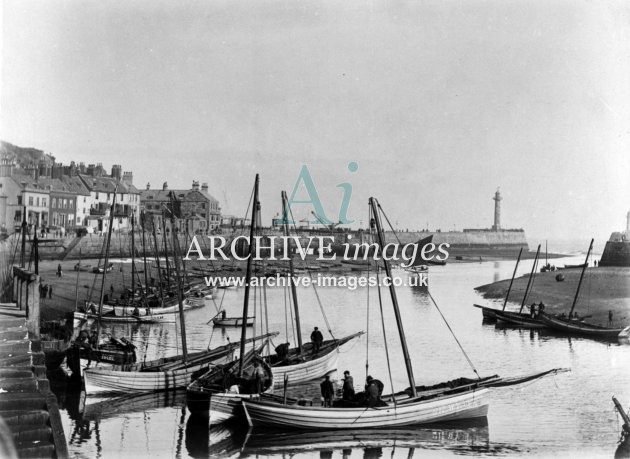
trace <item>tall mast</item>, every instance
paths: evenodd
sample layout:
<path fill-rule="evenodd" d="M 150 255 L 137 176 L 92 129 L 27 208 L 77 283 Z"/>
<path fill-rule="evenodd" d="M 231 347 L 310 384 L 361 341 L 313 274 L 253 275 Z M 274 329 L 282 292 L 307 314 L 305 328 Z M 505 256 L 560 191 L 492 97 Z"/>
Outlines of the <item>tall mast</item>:
<path fill-rule="evenodd" d="M 289 255 L 289 280 L 291 287 L 292 296 L 293 300 L 295 315 L 296 331 L 298 343 L 298 353 L 301 354 L 303 345 L 302 341 L 301 326 L 298 303 L 297 296 L 296 286 L 293 280 L 294 274 L 293 258 Z M 289 218 L 288 213 L 289 213 L 287 196 L 285 191 L 281 191 L 283 219 L 283 223 L 285 235 L 288 240 L 289 234 Z"/>
<path fill-rule="evenodd" d="M 162 275 L 160 263 L 159 258 L 159 245 L 157 239 L 156 229 L 155 224 L 155 218 L 152 218 L 152 230 L 154 241 L 154 245 L 156 257 L 156 261 L 158 273 L 158 283 L 160 295 L 160 302 L 163 306 L 164 300 L 164 295 L 163 288 Z M 164 218 L 163 214 L 161 218 Z M 164 233 L 163 237 L 166 237 Z"/>
<path fill-rule="evenodd" d="M 509 286 L 504 302 L 504 304 L 502 310 L 505 310 L 508 300 L 508 299 L 513 283 L 517 270 L 519 264 L 523 249 L 521 248 L 520 250 L 511 280 Z"/>
<path fill-rule="evenodd" d="M 395 288 L 392 281 L 390 283 L 389 288 L 397 325 L 401 342 L 405 364 L 409 381 L 412 397 L 417 397 L 417 393 L 413 371 L 403 327 L 402 319 L 400 313 Z M 377 206 L 377 202 L 375 198 L 371 197 L 369 200 L 376 226 L 379 243 L 382 251 L 385 246 L 385 243 L 380 219 Z M 391 269 L 387 260 L 383 256 L 383 260 L 386 276 L 391 280 L 392 278 Z"/>
<path fill-rule="evenodd" d="M 176 273 L 177 291 L 179 306 L 179 311 L 180 325 L 183 353 L 183 360 L 185 364 L 187 360 L 187 348 L 184 313 L 183 300 L 183 292 L 181 282 L 182 282 L 179 270 L 179 263 L 177 259 L 178 249 L 178 242 L 175 230 L 175 197 L 172 191 L 170 196 L 171 208 L 171 229 L 173 241 L 173 254 Z"/>
<path fill-rule="evenodd" d="M 257 173 L 255 177 L 254 192 L 252 207 L 249 246 L 249 255 L 247 259 L 247 264 L 245 284 L 245 289 L 243 309 L 243 324 L 241 332 L 239 369 L 238 374 L 241 378 L 243 371 L 245 353 L 246 327 L 248 313 L 248 304 L 249 300 L 252 263 L 254 248 L 254 240 L 256 221 L 256 217 L 258 206 L 259 176 Z"/>
<path fill-rule="evenodd" d="M 100 335 L 101 323 L 101 319 L 104 295 L 105 284 L 107 273 L 107 269 L 109 261 L 109 252 L 113 228 L 113 224 L 115 209 L 116 196 L 117 190 L 117 186 L 116 186 L 113 193 L 113 197 L 112 204 L 110 210 L 110 215 L 108 233 L 106 241 L 105 259 L 104 261 L 102 281 L 100 293 L 98 313 L 97 327 L 96 346 L 98 346 Z"/>
<path fill-rule="evenodd" d="M 146 245 L 145 235 L 146 225 L 145 214 L 143 210 L 141 213 L 142 239 L 143 254 L 144 272 L 144 277 L 145 285 L 144 290 L 145 300 L 148 295 L 148 275 L 147 268 Z"/>
<path fill-rule="evenodd" d="M 168 252 L 166 235 L 165 216 L 163 211 L 162 226 L 163 237 L 164 247 L 165 259 L 166 269 L 167 287 L 170 291 L 171 287 L 170 282 L 170 269 L 169 265 Z M 175 230 L 173 222 L 171 230 L 173 233 Z"/>
<path fill-rule="evenodd" d="M 132 261 L 131 265 L 132 277 L 131 281 L 132 303 L 135 299 L 135 277 L 137 274 L 135 266 L 135 214 L 132 210 L 131 221 L 132 230 L 131 245 L 131 255 Z"/>
<path fill-rule="evenodd" d="M 571 318 L 572 314 L 577 303 L 578 298 L 582 281 L 584 276 L 585 271 L 588 265 L 588 261 L 590 253 L 592 249 L 594 241 L 594 239 L 591 239 L 591 240 L 588 251 L 586 257 L 584 265 L 582 269 L 579 281 L 574 299 L 572 305 L 569 315 L 569 318 Z"/>
<path fill-rule="evenodd" d="M 524 295 L 522 301 L 519 311 L 519 313 L 521 313 L 524 307 L 533 278 L 534 277 L 537 263 L 541 248 L 541 247 L 540 243 L 537 248 L 537 252 L 528 281 Z"/>

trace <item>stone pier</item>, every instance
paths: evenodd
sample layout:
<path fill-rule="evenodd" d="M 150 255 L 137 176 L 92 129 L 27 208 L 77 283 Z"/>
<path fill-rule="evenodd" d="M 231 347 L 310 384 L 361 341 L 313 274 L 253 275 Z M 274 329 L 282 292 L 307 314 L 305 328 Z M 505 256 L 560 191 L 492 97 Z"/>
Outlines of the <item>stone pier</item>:
<path fill-rule="evenodd" d="M 68 451 L 56 397 L 50 390 L 49 382 L 46 376 L 45 360 L 39 337 L 39 276 L 21 268 L 14 267 L 13 274 L 15 303 L 0 304 L 0 440 L 0 456 L 9 458 L 26 457 L 68 458 Z"/>

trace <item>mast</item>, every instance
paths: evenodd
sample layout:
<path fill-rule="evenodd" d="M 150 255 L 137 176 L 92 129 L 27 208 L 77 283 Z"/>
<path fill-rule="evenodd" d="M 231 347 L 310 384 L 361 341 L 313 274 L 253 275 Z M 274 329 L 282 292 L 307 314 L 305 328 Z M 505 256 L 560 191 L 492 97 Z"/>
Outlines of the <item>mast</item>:
<path fill-rule="evenodd" d="M 417 397 L 417 393 L 413 371 L 405 336 L 394 285 L 390 282 L 389 288 L 397 325 L 401 342 L 405 364 L 409 381 L 412 397 Z M 385 247 L 385 243 L 380 218 L 378 213 L 377 202 L 375 198 L 371 197 L 369 200 L 376 226 L 379 243 L 381 250 Z M 383 256 L 383 260 L 386 276 L 391 280 L 392 278 L 391 269 L 387 260 Z"/>
<path fill-rule="evenodd" d="M 132 260 L 131 267 L 132 277 L 131 281 L 132 303 L 135 301 L 135 276 L 137 275 L 135 267 L 135 212 L 132 211 L 131 220 L 132 233 L 131 246 L 131 256 Z"/>
<path fill-rule="evenodd" d="M 519 264 L 523 249 L 521 247 L 514 270 L 509 286 L 504 302 L 502 310 L 505 310 L 508 300 L 508 299 L 513 283 L 517 270 Z"/>
<path fill-rule="evenodd" d="M 292 256 L 289 256 L 289 282 L 290 282 L 295 314 L 296 331 L 298 343 L 298 353 L 301 354 L 303 345 L 302 341 L 301 326 L 297 296 L 296 285 L 293 281 L 294 271 L 293 260 Z M 281 194 L 284 230 L 286 236 L 288 241 L 289 233 L 288 202 L 286 192 L 282 190 Z"/>
<path fill-rule="evenodd" d="M 177 259 L 178 245 L 177 236 L 175 230 L 175 215 L 174 211 L 175 197 L 172 191 L 170 195 L 171 207 L 171 220 L 173 244 L 173 251 L 177 285 L 177 292 L 179 307 L 180 328 L 182 341 L 183 355 L 183 360 L 185 364 L 187 361 L 187 347 L 185 325 L 183 301 L 183 292 L 181 284 L 181 279 L 179 271 L 179 263 Z"/>
<path fill-rule="evenodd" d="M 594 241 L 594 239 L 591 239 L 591 240 L 588 251 L 586 257 L 584 265 L 582 269 L 578 285 L 576 291 L 576 292 L 572 305 L 569 315 L 569 319 L 571 318 L 572 314 L 577 303 L 578 298 L 582 281 L 583 281 L 584 274 L 588 265 L 588 261 L 590 253 L 592 249 Z"/>
<path fill-rule="evenodd" d="M 248 314 L 248 307 L 250 288 L 252 265 L 255 229 L 258 204 L 259 176 L 257 173 L 255 177 L 254 192 L 252 206 L 250 233 L 249 242 L 249 255 L 247 259 L 247 264 L 245 284 L 245 289 L 243 309 L 243 324 L 241 332 L 240 350 L 239 369 L 238 373 L 239 377 L 242 377 L 245 353 L 246 325 Z"/>
<path fill-rule="evenodd" d="M 148 294 L 148 280 L 147 265 L 146 248 L 145 231 L 146 227 L 144 210 L 141 213 L 142 235 L 143 258 L 144 268 L 144 277 L 145 285 L 144 289 L 145 299 L 147 298 Z"/>
<path fill-rule="evenodd" d="M 170 277 L 170 270 L 168 256 L 167 240 L 166 236 L 165 215 L 162 211 L 163 216 L 162 221 L 162 227 L 164 247 L 165 259 L 166 269 L 167 287 L 169 291 L 171 290 Z M 173 221 L 171 231 L 174 232 L 175 230 Z"/>
<path fill-rule="evenodd" d="M 522 301 L 519 311 L 519 314 L 522 313 L 525 303 L 527 299 L 529 289 L 534 277 L 537 263 L 541 248 L 541 247 L 540 243 L 537 248 L 537 252 L 528 281 L 524 295 Z"/>
<path fill-rule="evenodd" d="M 101 286 L 99 302 L 97 326 L 96 346 L 98 347 L 100 335 L 101 323 L 101 319 L 104 295 L 105 284 L 109 259 L 109 251 L 113 226 L 115 207 L 117 188 L 116 186 L 113 193 L 113 197 L 112 204 L 110 210 L 110 215 L 108 233 L 106 241 L 105 259 L 104 261 L 102 282 Z"/>
<path fill-rule="evenodd" d="M 160 297 L 160 302 L 163 306 L 164 301 L 164 297 L 163 288 L 161 268 L 159 258 L 159 248 L 156 231 L 155 224 L 155 218 L 152 218 L 152 230 L 154 241 L 154 245 L 156 256 L 156 261 L 158 273 L 158 278 Z M 163 237 L 166 237 L 164 233 Z M 164 216 L 161 217 L 164 218 Z"/>
<path fill-rule="evenodd" d="M 78 265 L 76 282 L 75 287 L 75 311 L 79 310 L 78 309 L 78 305 L 79 289 L 78 290 L 79 282 L 79 277 L 81 269 L 81 264 L 82 252 L 80 247 L 79 252 L 79 258 Z"/>

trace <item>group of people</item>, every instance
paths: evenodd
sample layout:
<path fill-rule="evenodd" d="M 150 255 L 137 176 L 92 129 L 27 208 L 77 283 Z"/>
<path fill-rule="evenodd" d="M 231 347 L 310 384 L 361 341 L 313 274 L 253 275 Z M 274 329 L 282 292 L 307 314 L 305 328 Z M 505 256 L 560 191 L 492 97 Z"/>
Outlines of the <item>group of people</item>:
<path fill-rule="evenodd" d="M 53 288 L 53 286 L 51 285 L 40 283 L 39 288 L 40 298 L 43 299 L 49 298 L 50 299 L 52 298 Z"/>
<path fill-rule="evenodd" d="M 384 385 L 380 380 L 376 379 L 371 376 L 367 376 L 364 388 L 364 392 L 359 394 L 355 394 L 354 380 L 349 371 L 345 370 L 341 393 L 343 402 L 370 407 L 382 406 L 385 404 L 381 398 L 384 389 Z M 335 394 L 334 384 L 330 379 L 330 375 L 326 375 L 324 381 L 320 384 L 322 401 L 324 407 L 332 407 Z"/>

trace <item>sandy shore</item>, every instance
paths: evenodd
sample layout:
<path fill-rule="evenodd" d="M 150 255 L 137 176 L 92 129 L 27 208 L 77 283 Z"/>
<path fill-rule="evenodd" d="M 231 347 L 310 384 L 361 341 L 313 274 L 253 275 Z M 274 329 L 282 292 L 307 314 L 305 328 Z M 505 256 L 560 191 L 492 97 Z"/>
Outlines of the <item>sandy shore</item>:
<path fill-rule="evenodd" d="M 613 318 L 616 325 L 630 325 L 630 268 L 625 268 L 605 267 L 607 268 L 588 268 L 585 273 L 578 300 L 575 310 L 580 315 L 593 315 L 589 320 L 594 323 L 607 324 L 609 310 L 613 310 Z M 573 301 L 582 269 L 567 269 L 554 272 L 540 273 L 535 276 L 533 289 L 528 297 L 526 308 L 533 302 L 543 302 L 548 312 L 555 313 L 568 312 Z M 511 279 L 506 279 L 494 283 L 476 287 L 476 291 L 481 294 L 484 298 L 498 301 L 497 305 L 502 306 Z M 508 308 L 519 308 L 530 275 L 526 275 L 515 279 L 511 290 Z M 561 273 L 566 279 L 562 282 L 557 282 L 555 277 Z"/>

